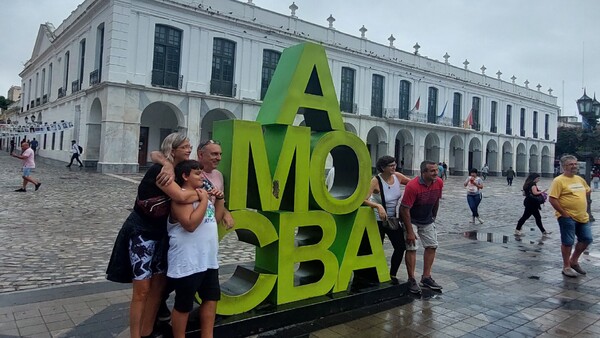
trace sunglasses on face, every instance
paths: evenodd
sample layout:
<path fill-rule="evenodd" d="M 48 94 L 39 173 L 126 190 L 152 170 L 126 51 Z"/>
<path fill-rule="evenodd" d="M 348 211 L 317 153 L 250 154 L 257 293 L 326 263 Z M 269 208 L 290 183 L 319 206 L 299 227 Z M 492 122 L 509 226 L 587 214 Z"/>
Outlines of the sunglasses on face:
<path fill-rule="evenodd" d="M 208 145 L 211 144 L 215 144 L 220 145 L 220 142 L 212 140 L 208 140 L 200 143 L 198 149 L 202 149 Z"/>

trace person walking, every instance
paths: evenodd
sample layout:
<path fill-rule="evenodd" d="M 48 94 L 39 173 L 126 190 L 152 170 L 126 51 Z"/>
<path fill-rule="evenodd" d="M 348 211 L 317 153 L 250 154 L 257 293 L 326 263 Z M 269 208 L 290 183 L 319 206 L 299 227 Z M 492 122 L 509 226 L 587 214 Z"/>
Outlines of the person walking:
<path fill-rule="evenodd" d="M 523 204 L 525 208 L 523 215 L 518 221 L 515 231 L 515 236 L 521 236 L 522 234 L 521 230 L 524 223 L 533 215 L 537 226 L 544 236 L 550 235 L 553 232 L 546 231 L 542 223 L 540 212 L 542 202 L 544 197 L 543 196 L 546 190 L 540 191 L 537 185 L 541 176 L 536 173 L 530 173 L 526 179 L 523 188 L 524 199 Z"/>
<path fill-rule="evenodd" d="M 404 232 L 406 247 L 405 259 L 408 277 L 408 286 L 411 293 L 417 294 L 421 293 L 421 286 L 436 290 L 442 290 L 441 286 L 435 282 L 431 275 L 432 267 L 438 245 L 436 228 L 434 223 L 438 213 L 439 201 L 442 195 L 443 181 L 438 178 L 438 165 L 432 161 L 423 161 L 420 165 L 420 176 L 414 178 L 407 183 L 401 202 L 400 213 L 404 226 Z M 415 277 L 417 241 L 419 237 L 424 248 L 423 265 L 423 272 L 420 283 L 417 284 Z"/>
<path fill-rule="evenodd" d="M 560 229 L 561 237 L 561 253 L 563 261 L 562 274 L 568 277 L 576 277 L 579 275 L 585 275 L 586 271 L 581 267 L 578 261 L 581 255 L 593 241 L 591 226 L 589 222 L 589 215 L 587 211 L 587 200 L 591 192 L 590 188 L 583 178 L 577 175 L 578 171 L 578 165 L 577 158 L 572 155 L 566 155 L 560 158 L 560 163 L 564 173 L 554 178 L 549 194 L 549 200 L 554 209 Z M 575 237 L 577 237 L 577 242 L 573 251 Z"/>
<path fill-rule="evenodd" d="M 130 335 L 134 338 L 152 335 L 156 314 L 166 285 L 167 259 L 167 248 L 168 240 L 166 224 L 170 209 L 171 200 L 180 203 L 192 203 L 201 199 L 202 193 L 195 190 L 182 190 L 178 184 L 172 181 L 166 185 L 160 185 L 157 181 L 157 177 L 163 166 L 159 164 L 155 164 L 149 168 L 139 184 L 136 199 L 133 210 L 124 223 L 116 239 L 106 273 L 108 280 L 116 282 L 133 284 L 129 315 Z M 192 151 L 189 140 L 185 135 L 178 133 L 172 133 L 165 138 L 161 146 L 161 150 L 166 161 L 176 164 L 188 159 Z"/>
<path fill-rule="evenodd" d="M 515 171 L 513 170 L 512 166 L 507 170 L 506 175 L 507 185 L 509 186 L 513 186 L 512 185 L 513 180 L 516 175 Z"/>
<path fill-rule="evenodd" d="M 83 167 L 83 163 L 81 162 L 79 158 L 80 154 L 81 154 L 79 145 L 76 142 L 76 140 L 72 140 L 71 143 L 71 148 L 70 150 L 72 154 L 70 161 L 70 162 L 66 167 L 70 168 L 73 163 L 74 159 L 75 160 L 79 163 L 79 167 Z"/>
<path fill-rule="evenodd" d="M 394 157 L 385 155 L 378 159 L 376 163 L 376 168 L 379 174 L 372 178 L 370 184 L 369 191 L 363 204 L 370 207 L 375 210 L 375 214 L 382 243 L 387 235 L 393 247 L 393 251 L 390 266 L 390 276 L 392 284 L 398 284 L 397 273 L 405 253 L 405 242 L 402 228 L 394 229 L 384 226 L 389 217 L 398 217 L 397 212 L 397 207 L 404 191 L 404 187 L 411 179 L 396 171 L 397 164 Z"/>
<path fill-rule="evenodd" d="M 483 189 L 483 182 L 481 178 L 477 176 L 478 170 L 472 167 L 469 172 L 469 176 L 464 183 L 467 190 L 467 201 L 472 214 L 472 219 L 469 223 L 474 224 L 476 219 L 482 224 L 485 222 L 480 218 L 478 211 L 478 207 L 482 199 L 481 189 Z"/>
<path fill-rule="evenodd" d="M 489 167 L 487 163 L 485 163 L 481 170 L 481 173 L 484 181 L 486 180 L 489 172 Z"/>
<path fill-rule="evenodd" d="M 446 161 L 442 162 L 443 172 L 442 179 L 445 180 L 447 179 L 448 170 L 448 166 L 446 162 L 444 162 Z"/>
<path fill-rule="evenodd" d="M 35 139 L 37 138 L 33 138 L 31 142 L 30 141 L 30 145 L 31 149 L 35 152 L 33 153 L 37 153 L 37 149 L 39 144 L 37 140 Z"/>
<path fill-rule="evenodd" d="M 21 144 L 22 153 L 19 155 L 11 152 L 11 156 L 22 160 L 23 161 L 22 172 L 23 172 L 22 177 L 22 187 L 14 191 L 17 192 L 26 192 L 26 187 L 28 183 L 34 184 L 36 192 L 40 188 L 41 182 L 31 177 L 31 172 L 35 167 L 35 155 L 33 151 L 30 147 L 28 142 L 24 141 Z"/>

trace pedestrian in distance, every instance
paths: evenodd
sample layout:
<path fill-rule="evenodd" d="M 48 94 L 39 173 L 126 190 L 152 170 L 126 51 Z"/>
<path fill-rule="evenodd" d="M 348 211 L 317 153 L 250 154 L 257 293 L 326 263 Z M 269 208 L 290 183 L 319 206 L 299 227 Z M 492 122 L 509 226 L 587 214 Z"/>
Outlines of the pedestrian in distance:
<path fill-rule="evenodd" d="M 485 163 L 481 170 L 481 174 L 482 176 L 484 181 L 486 180 L 489 173 L 489 167 L 487 163 Z"/>
<path fill-rule="evenodd" d="M 442 162 L 443 172 L 442 179 L 445 180 L 447 179 L 448 171 L 448 166 L 446 162 L 444 161 Z"/>
<path fill-rule="evenodd" d="M 31 177 L 31 172 L 35 167 L 35 155 L 28 142 L 24 141 L 21 144 L 22 153 L 19 155 L 11 152 L 11 156 L 23 160 L 22 169 L 22 187 L 14 191 L 17 192 L 26 192 L 26 187 L 28 183 L 34 184 L 36 192 L 40 188 L 41 182 Z"/>
<path fill-rule="evenodd" d="M 482 195 L 481 191 L 483 188 L 483 180 L 477 176 L 478 172 L 475 168 L 469 170 L 469 175 L 465 181 L 464 185 L 467 190 L 467 202 L 472 214 L 472 219 L 469 223 L 474 224 L 476 219 L 481 224 L 485 223 L 480 217 L 478 211 L 478 207 L 482 200 Z"/>
<path fill-rule="evenodd" d="M 189 160 L 178 163 L 175 169 L 175 182 L 180 185 L 182 190 L 198 191 L 200 200 L 191 204 L 171 203 L 171 214 L 168 220 L 167 227 L 169 238 L 168 261 L 168 272 L 169 282 L 175 289 L 175 302 L 172 315 L 173 338 L 185 338 L 189 313 L 193 310 L 194 298 L 196 292 L 202 301 L 199 309 L 201 332 L 201 337 L 213 337 L 213 331 L 216 314 L 217 302 L 220 298 L 220 288 L 218 270 L 218 255 L 219 239 L 217 223 L 222 219 L 224 212 L 224 201 L 223 192 L 217 190 L 212 187 L 206 187 L 200 163 L 194 160 Z M 205 188 L 209 188 L 211 196 L 215 199 L 214 205 Z"/>
<path fill-rule="evenodd" d="M 404 187 L 411 179 L 396 171 L 397 164 L 394 157 L 385 155 L 378 159 L 376 163 L 376 168 L 379 173 L 371 179 L 368 195 L 363 204 L 374 209 L 382 244 L 387 235 L 393 247 L 390 268 L 390 276 L 392 284 L 398 284 L 397 273 L 405 253 L 405 241 L 402 228 L 392 229 L 383 224 L 391 217 L 398 218 L 397 209 L 404 190 Z"/>
<path fill-rule="evenodd" d="M 506 176 L 507 184 L 508 186 L 512 186 L 513 180 L 516 175 L 515 171 L 513 170 L 512 165 L 506 172 Z"/>
<path fill-rule="evenodd" d="M 591 192 L 590 188 L 583 178 L 578 175 L 578 165 L 577 158 L 572 155 L 566 155 L 560 158 L 560 163 L 564 173 L 554 178 L 549 194 L 549 200 L 554 209 L 560 229 L 561 237 L 561 253 L 563 261 L 562 274 L 568 277 L 576 277 L 579 275 L 585 275 L 586 271 L 580 266 L 579 261 L 580 256 L 593 241 L 591 226 L 589 222 L 589 215 L 587 211 L 587 200 Z M 577 237 L 577 242 L 575 245 L 575 237 Z M 573 244 L 575 247 L 573 251 Z"/>
<path fill-rule="evenodd" d="M 10 147 L 9 154 L 13 154 L 15 150 L 15 142 L 14 138 L 11 138 L 10 143 Z"/>
<path fill-rule="evenodd" d="M 439 162 L 438 165 L 438 177 L 441 179 L 443 179 L 444 174 L 444 170 L 443 166 L 441 162 Z"/>
<path fill-rule="evenodd" d="M 523 203 L 525 209 L 522 217 L 518 220 L 515 232 L 515 236 L 521 236 L 522 232 L 521 230 L 524 223 L 533 215 L 537 226 L 544 236 L 549 236 L 552 232 L 546 230 L 542 223 L 540 212 L 546 190 L 540 191 L 537 185 L 541 176 L 536 173 L 530 173 L 526 179 L 523 186 L 523 194 L 525 197 Z"/>
<path fill-rule="evenodd" d="M 423 161 L 420 165 L 420 176 L 414 178 L 407 183 L 401 202 L 400 213 L 404 226 L 404 233 L 406 245 L 405 259 L 408 277 L 408 286 L 410 293 L 421 294 L 421 286 L 434 290 L 442 290 L 441 286 L 435 282 L 431 275 L 432 267 L 438 245 L 436 228 L 434 223 L 438 213 L 439 201 L 442 195 L 443 181 L 438 178 L 438 165 L 432 161 Z M 417 240 L 419 238 L 424 249 L 423 264 L 423 272 L 420 283 L 418 285 L 415 278 L 416 260 Z"/>
<path fill-rule="evenodd" d="M 70 151 L 72 154 L 70 161 L 70 162 L 66 167 L 70 168 L 73 163 L 74 159 L 75 160 L 79 163 L 79 168 L 83 167 L 83 163 L 80 161 L 79 156 L 80 158 L 82 148 L 76 143 L 76 140 L 72 140 L 71 143 L 71 147 Z"/>
<path fill-rule="evenodd" d="M 31 142 L 30 141 L 30 145 L 31 149 L 35 152 L 33 153 L 37 153 L 37 149 L 39 144 L 37 140 L 35 139 L 37 138 L 33 138 Z"/>
<path fill-rule="evenodd" d="M 159 164 L 155 164 L 149 168 L 139 184 L 136 200 L 133 210 L 124 223 L 116 239 L 107 270 L 107 279 L 115 282 L 126 283 L 132 283 L 133 287 L 129 315 L 130 334 L 132 338 L 147 336 L 153 334 L 156 314 L 166 285 L 168 235 L 166 227 L 171 201 L 182 203 L 192 203 L 201 199 L 204 193 L 196 190 L 182 190 L 178 184 L 172 181 L 167 185 L 158 184 L 157 177 L 163 167 Z M 189 159 L 192 149 L 188 139 L 185 135 L 178 133 L 172 133 L 165 138 L 160 147 L 166 161 L 176 164 Z"/>

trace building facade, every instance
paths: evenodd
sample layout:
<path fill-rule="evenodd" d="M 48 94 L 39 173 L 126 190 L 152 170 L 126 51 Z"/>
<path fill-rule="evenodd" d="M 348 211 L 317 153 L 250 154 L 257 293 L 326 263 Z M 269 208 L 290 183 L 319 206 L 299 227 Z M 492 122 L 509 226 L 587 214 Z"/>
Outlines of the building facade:
<path fill-rule="evenodd" d="M 325 46 L 336 91 L 347 129 L 365 140 L 374 163 L 379 156 L 389 154 L 403 162 L 406 173 L 417 173 L 420 162 L 425 159 L 448 163 L 452 174 L 464 175 L 471 167 L 480 168 L 487 162 L 491 175 L 499 175 L 511 166 L 519 173 L 538 172 L 548 176 L 553 174 L 554 146 L 559 109 L 554 96 L 542 92 L 539 84 L 536 89 L 502 80 L 500 71 L 495 78 L 485 74 L 485 67 L 477 72 L 450 64 L 448 57 L 442 62 L 419 55 L 417 45 L 414 52 L 401 51 L 393 46 L 393 35 L 387 45 L 370 41 L 362 29 L 360 37 L 337 31 L 330 19 L 329 28 L 304 21 L 295 16 L 276 13 L 247 2 L 228 0 L 124 0 L 114 1 L 86 0 L 59 26 L 41 25 L 31 58 L 20 75 L 22 79 L 21 111 L 18 115 L 19 123 L 26 123 L 25 118 L 46 124 L 72 122 L 73 128 L 38 135 L 40 156 L 65 161 L 69 159 L 69 140 L 75 139 L 84 146 L 83 160 L 101 172 L 135 172 L 149 161 L 149 152 L 158 148 L 163 138 L 174 130 L 186 132 L 193 144 L 211 137 L 212 122 L 224 119 L 255 119 L 282 51 L 287 47 L 308 41 Z M 295 121 L 302 125 L 303 119 L 300 113 Z"/>

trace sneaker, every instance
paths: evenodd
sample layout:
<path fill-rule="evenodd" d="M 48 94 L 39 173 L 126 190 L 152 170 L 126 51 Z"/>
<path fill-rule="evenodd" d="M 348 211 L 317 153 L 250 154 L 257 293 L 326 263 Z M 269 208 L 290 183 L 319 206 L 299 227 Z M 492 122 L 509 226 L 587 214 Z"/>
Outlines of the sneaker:
<path fill-rule="evenodd" d="M 514 233 L 516 236 L 522 236 L 522 232 L 519 230 L 515 230 Z"/>
<path fill-rule="evenodd" d="M 485 223 L 484 222 L 480 217 L 477 217 L 477 219 L 480 223 L 481 224 Z"/>
<path fill-rule="evenodd" d="M 14 190 L 14 192 L 26 192 L 26 189 L 22 188 L 21 188 Z"/>
<path fill-rule="evenodd" d="M 571 277 L 577 277 L 577 273 L 571 268 L 570 267 L 568 268 L 564 268 L 562 269 L 562 273 L 564 276 Z"/>
<path fill-rule="evenodd" d="M 473 224 L 475 223 L 475 217 L 472 217 L 472 220 L 468 223 Z"/>
<path fill-rule="evenodd" d="M 398 285 L 399 283 L 399 281 L 396 276 L 390 276 L 391 281 L 390 281 L 392 285 Z"/>
<path fill-rule="evenodd" d="M 582 275 L 586 275 L 587 272 L 583 269 L 581 267 L 579 264 L 570 264 L 571 269 L 572 269 L 578 273 Z"/>
<path fill-rule="evenodd" d="M 72 166 L 70 165 L 66 165 L 67 168 L 70 168 Z"/>
<path fill-rule="evenodd" d="M 421 289 L 419 285 L 417 283 L 415 279 L 416 278 L 409 278 L 408 281 L 408 288 L 409 292 L 415 294 L 419 294 L 421 293 Z"/>
<path fill-rule="evenodd" d="M 548 236 L 552 234 L 552 231 L 544 231 L 543 234 L 544 236 Z"/>
<path fill-rule="evenodd" d="M 39 183 L 35 185 L 35 191 L 37 191 L 40 187 L 42 183 L 40 181 Z"/>
<path fill-rule="evenodd" d="M 441 290 L 442 288 L 441 286 L 434 281 L 432 277 L 422 277 L 420 284 L 420 286 L 430 288 L 428 289 L 437 290 Z"/>

